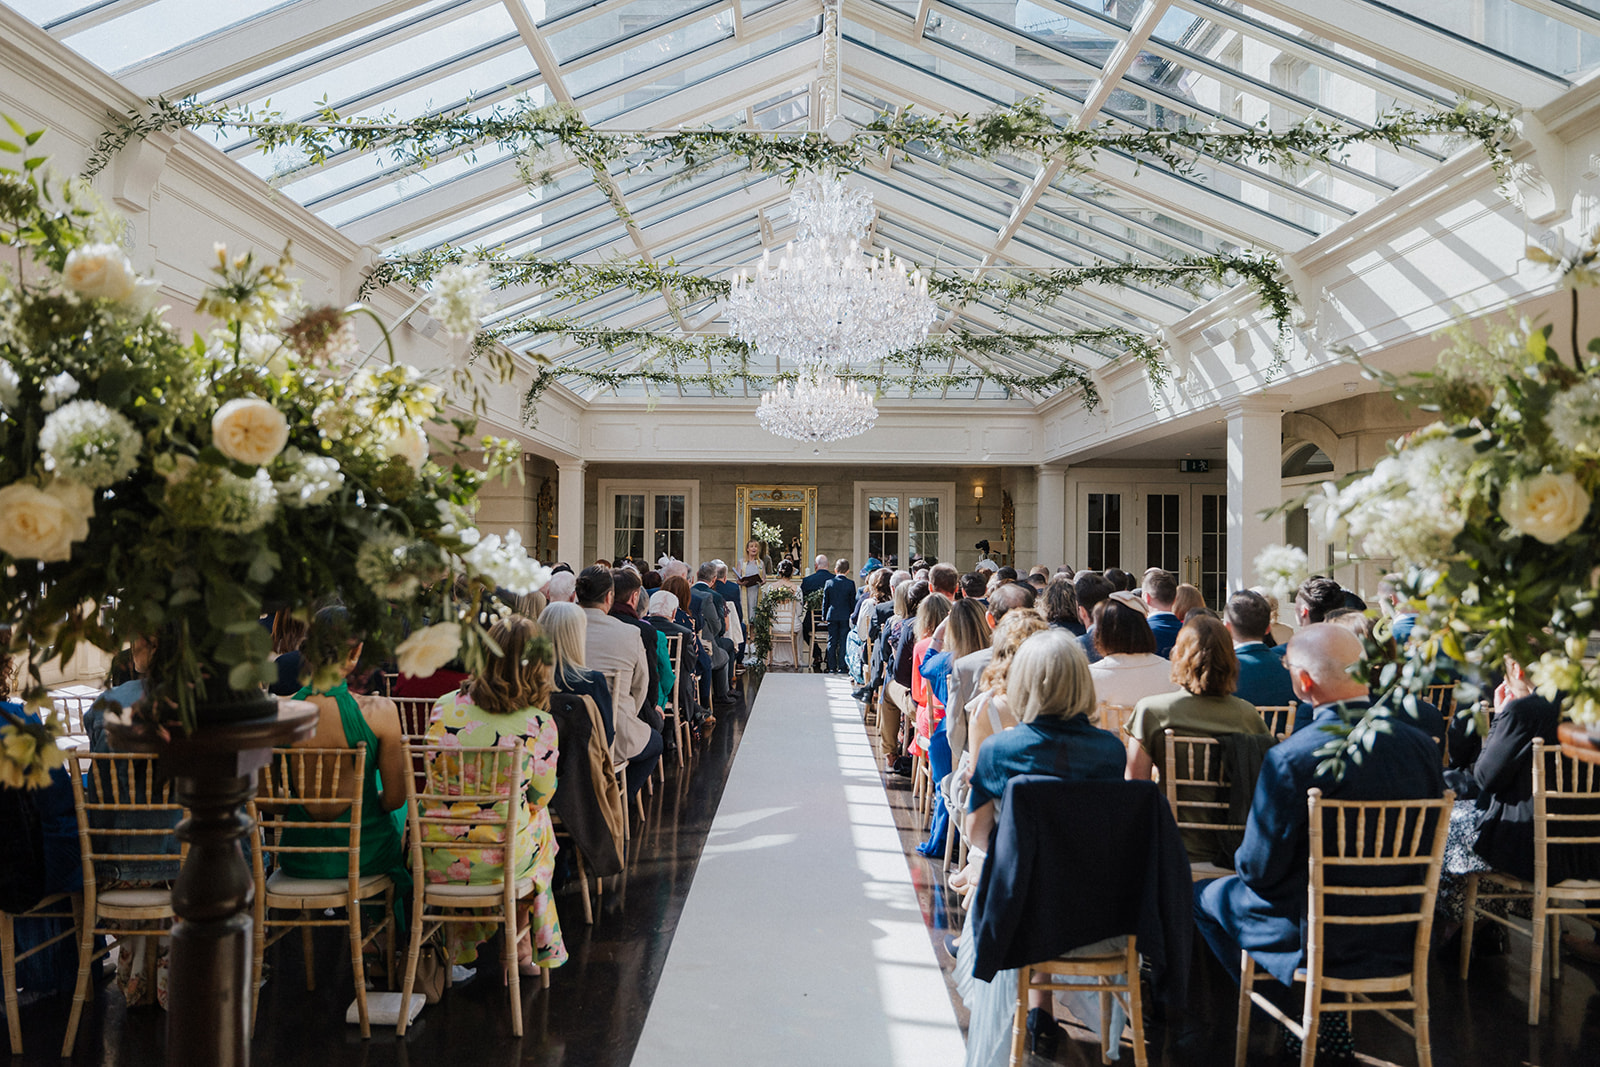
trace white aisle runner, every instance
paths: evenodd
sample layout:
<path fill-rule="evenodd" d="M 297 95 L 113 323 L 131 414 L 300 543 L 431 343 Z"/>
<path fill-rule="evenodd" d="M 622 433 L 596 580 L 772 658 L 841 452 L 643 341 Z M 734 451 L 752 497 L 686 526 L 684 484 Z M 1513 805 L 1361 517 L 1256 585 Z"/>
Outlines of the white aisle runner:
<path fill-rule="evenodd" d="M 966 1050 L 910 880 L 907 864 L 847 677 L 773 673 L 766 675 L 749 719 L 675 935 L 633 1063 L 639 1067 L 790 1067 L 942 1067 L 961 1064 Z"/>

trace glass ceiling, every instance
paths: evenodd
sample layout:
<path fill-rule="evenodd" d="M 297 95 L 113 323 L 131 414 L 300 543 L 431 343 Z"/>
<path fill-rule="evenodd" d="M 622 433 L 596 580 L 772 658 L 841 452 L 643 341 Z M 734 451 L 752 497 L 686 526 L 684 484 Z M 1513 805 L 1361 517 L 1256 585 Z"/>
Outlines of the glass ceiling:
<path fill-rule="evenodd" d="M 858 124 L 889 108 L 972 114 L 1037 96 L 1064 122 L 1118 120 L 1144 128 L 1284 126 L 1312 115 L 1359 127 L 1398 107 L 1453 106 L 1460 91 L 1511 107 L 1539 107 L 1600 65 L 1600 0 L 841 0 L 841 114 Z M 823 21 L 819 0 L 17 0 L 3 0 L 141 95 L 228 101 L 308 117 L 325 104 L 349 115 L 403 114 L 571 101 L 593 125 L 620 131 L 710 125 L 768 130 L 807 129 L 816 113 Z M 911 158 L 859 174 L 880 209 L 870 241 L 950 278 L 1244 249 L 1291 252 L 1441 165 L 1451 148 L 1438 140 L 1404 151 L 1362 146 L 1337 163 L 1286 169 L 1208 160 L 1182 176 L 1146 161 L 1104 152 L 1092 174 L 1042 173 L 1037 161 Z M 356 241 L 403 253 L 447 243 L 592 262 L 645 258 L 723 277 L 793 237 L 785 184 L 730 159 L 687 175 L 674 165 L 597 176 L 571 165 L 541 189 L 524 186 L 510 152 L 490 145 L 420 169 L 397 166 L 386 154 L 344 152 L 315 167 L 291 149 L 262 155 L 248 136 L 216 134 L 218 147 Z M 986 300 L 943 314 L 940 329 L 1060 332 L 1114 325 L 1148 333 L 1182 319 L 1216 290 L 1086 287 L 1043 308 Z M 502 291 L 498 319 L 563 315 L 606 326 L 688 335 L 727 332 L 715 301 L 669 306 L 662 296 L 616 291 L 575 302 L 526 286 Z M 524 336 L 512 346 L 595 368 L 638 365 L 649 352 L 576 348 L 560 337 Z M 999 370 L 1032 375 L 1053 370 L 1047 357 L 1020 354 L 992 357 Z M 988 383 L 957 391 L 970 399 L 1015 400 Z M 1111 349 L 1069 354 L 1089 368 L 1116 354 Z M 973 370 L 960 358 L 932 372 Z"/>

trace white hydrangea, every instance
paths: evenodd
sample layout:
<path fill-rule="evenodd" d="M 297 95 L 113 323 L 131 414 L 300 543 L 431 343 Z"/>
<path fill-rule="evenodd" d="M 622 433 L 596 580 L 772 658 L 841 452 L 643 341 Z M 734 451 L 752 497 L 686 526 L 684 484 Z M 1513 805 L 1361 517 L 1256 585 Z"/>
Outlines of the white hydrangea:
<path fill-rule="evenodd" d="M 306 453 L 296 447 L 289 447 L 282 454 L 278 465 L 280 477 L 273 482 L 281 499 L 288 507 L 303 508 L 323 504 L 343 486 L 345 478 L 335 458 Z"/>
<path fill-rule="evenodd" d="M 371 537 L 359 550 L 355 562 L 355 570 L 362 581 L 382 598 L 398 600 L 412 597 L 425 582 L 435 579 L 440 561 L 437 552 L 425 544 L 415 543 L 396 533 L 384 533 Z M 430 551 L 435 565 L 432 573 L 426 573 L 425 561 Z"/>
<path fill-rule="evenodd" d="M 275 518 L 278 500 L 273 482 L 265 470 L 258 469 L 252 478 L 241 477 L 222 469 L 215 490 L 223 511 L 215 525 L 226 532 L 248 534 L 260 529 Z"/>
<path fill-rule="evenodd" d="M 517 532 L 509 530 L 504 539 L 495 534 L 485 535 L 473 548 L 459 557 L 470 572 L 480 575 L 497 588 L 502 588 L 519 595 L 535 591 L 548 583 L 551 571 L 528 556 Z"/>
<path fill-rule="evenodd" d="M 0 407 L 10 411 L 15 411 L 20 403 L 20 379 L 15 369 L 9 361 L 0 360 Z"/>
<path fill-rule="evenodd" d="M 242 362 L 263 368 L 271 375 L 280 376 L 288 372 L 291 349 L 276 334 L 246 324 L 241 331 L 239 355 Z"/>
<path fill-rule="evenodd" d="M 77 400 L 66 404 L 47 416 L 41 429 L 38 443 L 47 469 L 94 489 L 107 487 L 127 477 L 136 467 L 142 444 L 141 436 L 130 420 L 97 400 Z"/>
<path fill-rule="evenodd" d="M 1279 545 L 1269 545 L 1261 550 L 1254 559 L 1254 568 L 1262 582 L 1280 602 L 1287 602 L 1309 576 L 1309 561 L 1307 553 L 1295 546 Z"/>
<path fill-rule="evenodd" d="M 48 379 L 44 382 L 41 406 L 45 412 L 52 412 L 78 392 L 81 386 L 69 372 L 63 372 Z"/>
<path fill-rule="evenodd" d="M 1337 509 L 1348 524 L 1349 533 L 1370 557 L 1391 557 L 1402 563 L 1429 564 L 1450 554 L 1454 540 L 1467 523 L 1461 504 L 1462 490 L 1472 463 L 1477 459 L 1472 438 L 1454 437 L 1437 424 L 1416 433 L 1398 453 L 1380 460 L 1371 473 L 1340 492 Z"/>
<path fill-rule="evenodd" d="M 1589 457 L 1600 456 L 1600 379 L 1590 378 L 1555 396 L 1551 402 L 1545 418 L 1552 439 L 1559 447 L 1577 455 Z"/>
<path fill-rule="evenodd" d="M 471 337 L 480 330 L 483 318 L 489 309 L 490 268 L 486 265 L 470 261 L 445 267 L 434 277 L 429 314 L 438 320 L 447 333 L 455 337 Z"/>

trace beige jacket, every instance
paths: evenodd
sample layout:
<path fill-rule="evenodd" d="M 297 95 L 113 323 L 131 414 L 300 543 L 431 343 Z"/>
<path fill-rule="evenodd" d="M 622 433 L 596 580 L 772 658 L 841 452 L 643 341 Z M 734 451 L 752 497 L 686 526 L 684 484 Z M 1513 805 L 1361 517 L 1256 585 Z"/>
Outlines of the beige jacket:
<path fill-rule="evenodd" d="M 648 667 L 638 629 L 608 616 L 599 609 L 585 607 L 584 611 L 588 621 L 585 652 L 585 667 L 604 673 L 612 684 L 614 736 L 612 751 L 618 761 L 630 759 L 642 752 L 648 743 L 651 727 L 637 715 L 645 700 L 648 683 Z"/>

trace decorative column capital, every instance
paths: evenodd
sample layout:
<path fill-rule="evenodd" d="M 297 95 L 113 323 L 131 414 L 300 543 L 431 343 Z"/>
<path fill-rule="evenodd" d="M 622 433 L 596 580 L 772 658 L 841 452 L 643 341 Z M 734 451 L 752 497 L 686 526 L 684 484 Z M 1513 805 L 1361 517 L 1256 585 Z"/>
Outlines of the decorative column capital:
<path fill-rule="evenodd" d="M 1231 418 L 1243 415 L 1254 414 L 1266 415 L 1270 414 L 1281 415 L 1287 412 L 1292 397 L 1285 393 L 1271 392 L 1229 397 L 1223 400 L 1220 405 L 1225 415 Z"/>

